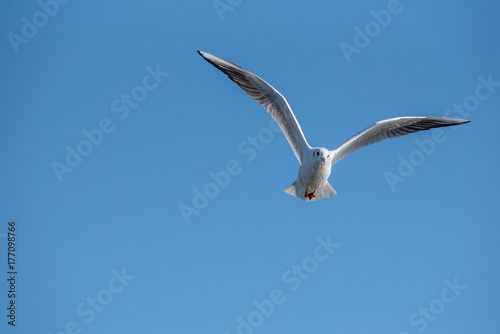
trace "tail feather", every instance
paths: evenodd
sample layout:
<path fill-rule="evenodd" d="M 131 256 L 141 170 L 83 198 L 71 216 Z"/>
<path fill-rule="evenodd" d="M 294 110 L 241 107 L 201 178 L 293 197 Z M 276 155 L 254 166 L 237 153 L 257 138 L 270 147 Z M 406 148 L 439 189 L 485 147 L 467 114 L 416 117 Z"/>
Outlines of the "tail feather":
<path fill-rule="evenodd" d="M 323 187 L 317 188 L 315 192 L 315 196 L 310 199 L 306 196 L 306 188 L 303 184 L 299 184 L 298 179 L 294 183 L 284 190 L 286 193 L 306 201 L 313 201 L 330 197 L 337 194 L 331 185 L 327 182 Z"/>

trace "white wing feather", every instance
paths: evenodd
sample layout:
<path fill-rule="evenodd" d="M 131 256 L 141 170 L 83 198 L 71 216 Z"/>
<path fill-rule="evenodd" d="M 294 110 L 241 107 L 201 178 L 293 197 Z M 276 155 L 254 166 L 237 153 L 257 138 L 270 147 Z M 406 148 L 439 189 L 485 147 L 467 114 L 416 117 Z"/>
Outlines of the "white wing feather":
<path fill-rule="evenodd" d="M 233 81 L 237 84 L 249 95 L 266 109 L 268 113 L 272 116 L 279 126 L 287 139 L 299 162 L 302 163 L 306 151 L 310 148 L 303 134 L 302 130 L 285 98 L 275 89 L 261 78 L 221 58 L 204 52 L 197 51 L 204 59 L 223 72 Z"/>
<path fill-rule="evenodd" d="M 424 130 L 441 127 L 450 126 L 468 123 L 469 121 L 461 119 L 441 117 L 400 117 L 380 121 L 354 136 L 349 139 L 336 149 L 330 152 L 333 156 L 332 165 L 336 163 L 348 155 L 365 146 L 387 139 L 405 135 Z"/>

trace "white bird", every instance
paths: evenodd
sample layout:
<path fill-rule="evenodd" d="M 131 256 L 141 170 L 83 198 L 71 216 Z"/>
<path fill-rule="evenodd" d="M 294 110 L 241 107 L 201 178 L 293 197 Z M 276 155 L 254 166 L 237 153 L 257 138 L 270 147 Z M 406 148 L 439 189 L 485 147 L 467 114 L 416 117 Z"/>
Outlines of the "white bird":
<path fill-rule="evenodd" d="M 348 155 L 365 146 L 387 139 L 405 135 L 423 130 L 468 123 L 468 120 L 443 117 L 400 117 L 379 121 L 349 139 L 336 149 L 331 150 L 321 147 L 311 147 L 307 142 L 299 124 L 285 98 L 273 87 L 259 77 L 223 59 L 205 52 L 197 51 L 204 59 L 223 72 L 233 81 L 237 84 L 256 101 L 263 106 L 278 124 L 288 141 L 300 164 L 297 180 L 284 191 L 287 193 L 306 201 L 312 201 L 330 197 L 337 194 L 328 181 L 333 165 Z"/>

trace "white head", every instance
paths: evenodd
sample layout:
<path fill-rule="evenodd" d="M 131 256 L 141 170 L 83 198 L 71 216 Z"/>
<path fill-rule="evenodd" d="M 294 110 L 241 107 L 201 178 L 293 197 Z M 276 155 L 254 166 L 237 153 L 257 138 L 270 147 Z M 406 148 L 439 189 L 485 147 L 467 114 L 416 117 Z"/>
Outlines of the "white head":
<path fill-rule="evenodd" d="M 321 163 L 326 163 L 330 158 L 330 154 L 328 150 L 324 148 L 315 148 L 312 150 L 313 160 L 313 161 L 317 161 Z"/>

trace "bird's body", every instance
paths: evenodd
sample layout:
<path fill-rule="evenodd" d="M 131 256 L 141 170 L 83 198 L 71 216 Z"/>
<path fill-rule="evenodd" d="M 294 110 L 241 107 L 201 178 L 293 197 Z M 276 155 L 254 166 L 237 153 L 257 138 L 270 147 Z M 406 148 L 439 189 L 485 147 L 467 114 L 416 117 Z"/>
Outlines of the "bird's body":
<path fill-rule="evenodd" d="M 332 196 L 337 194 L 328 181 L 331 171 L 331 167 L 346 156 L 363 147 L 383 140 L 434 128 L 464 124 L 470 121 L 460 119 L 443 117 L 401 117 L 383 120 L 376 123 L 349 139 L 336 149 L 331 151 L 322 147 L 311 147 L 307 142 L 299 124 L 286 100 L 279 92 L 266 82 L 257 76 L 223 59 L 204 52 L 198 51 L 203 58 L 223 72 L 236 83 L 255 100 L 265 108 L 278 124 L 288 141 L 300 164 L 297 180 L 284 191 L 306 201 L 314 201 Z"/>
<path fill-rule="evenodd" d="M 300 198 L 312 200 L 315 198 L 320 199 L 319 197 L 324 198 L 337 194 L 336 193 L 328 182 L 328 179 L 331 173 L 331 163 L 329 163 L 328 150 L 324 148 L 313 148 L 306 154 L 302 163 L 299 168 L 297 180 L 289 187 L 284 191 L 287 193 Z"/>
<path fill-rule="evenodd" d="M 305 187 L 310 193 L 315 189 L 323 187 L 327 182 L 328 184 L 328 179 L 331 173 L 331 165 L 323 161 L 319 161 L 311 159 L 306 158 L 300 166 L 298 174 L 298 179 L 299 183 Z"/>

